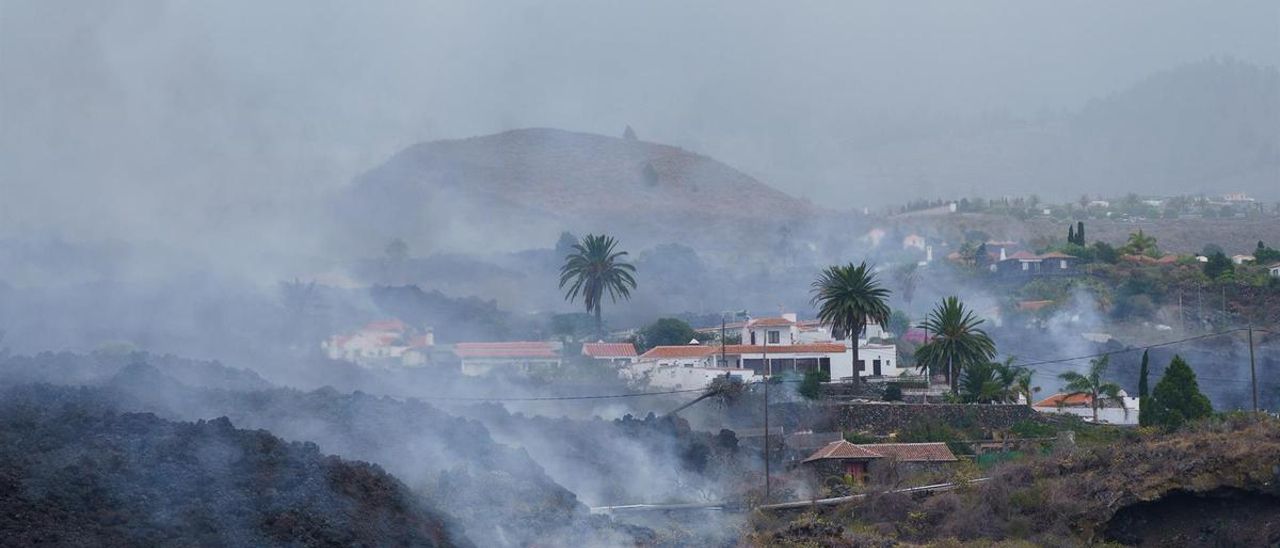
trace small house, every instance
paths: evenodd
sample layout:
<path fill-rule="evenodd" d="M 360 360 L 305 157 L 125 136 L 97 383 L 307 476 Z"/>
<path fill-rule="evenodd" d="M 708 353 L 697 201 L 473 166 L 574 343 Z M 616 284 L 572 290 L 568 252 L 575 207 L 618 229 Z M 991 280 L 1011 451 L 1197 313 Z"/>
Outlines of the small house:
<path fill-rule="evenodd" d="M 461 370 L 464 375 L 475 376 L 484 375 L 494 371 L 501 372 L 511 371 L 525 373 L 538 368 L 557 367 L 561 364 L 561 343 L 541 341 L 518 341 L 516 342 L 481 342 L 459 343 L 454 345 L 453 352 L 461 361 Z"/>
<path fill-rule="evenodd" d="M 582 354 L 594 360 L 598 361 L 607 362 L 616 365 L 624 365 L 633 362 L 637 359 L 637 355 L 635 347 L 632 343 L 608 343 L 601 341 L 593 343 L 584 343 L 582 346 Z"/>
<path fill-rule="evenodd" d="M 822 477 L 843 475 L 847 474 L 860 481 L 865 481 L 870 473 L 879 467 L 898 467 L 900 473 L 910 473 L 927 471 L 951 464 L 958 460 L 945 443 L 896 443 L 854 444 L 843 439 L 829 443 L 802 461 Z"/>

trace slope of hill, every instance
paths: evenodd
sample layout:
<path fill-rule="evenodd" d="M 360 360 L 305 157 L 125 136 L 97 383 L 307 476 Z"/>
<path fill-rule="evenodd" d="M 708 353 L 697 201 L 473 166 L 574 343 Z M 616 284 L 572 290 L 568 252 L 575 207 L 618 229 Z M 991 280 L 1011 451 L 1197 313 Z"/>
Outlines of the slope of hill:
<path fill-rule="evenodd" d="M 334 207 L 347 226 L 372 246 L 378 246 L 395 237 L 405 238 L 417 250 L 435 249 L 443 241 L 462 248 L 479 247 L 483 249 L 533 247 L 553 241 L 560 230 L 609 232 L 643 242 L 683 241 L 693 234 L 733 234 L 742 228 L 814 216 L 819 208 L 770 187 L 718 161 L 674 147 L 647 142 L 551 129 L 522 129 L 481 137 L 416 144 L 359 178 Z M 367 252 L 380 253 L 381 247 L 371 247 Z"/>
<path fill-rule="evenodd" d="M 313 443 L 287 443 L 264 431 L 237 430 L 226 418 L 192 423 L 173 423 L 148 414 L 119 413 L 87 391 L 47 386 L 25 386 L 3 390 L 0 400 L 0 544 L 17 546 L 45 544 L 65 546 L 182 545 L 264 546 L 283 545 L 361 545 L 446 546 L 471 544 L 438 512 L 423 505 L 405 486 L 376 466 L 322 455 Z"/>
<path fill-rule="evenodd" d="M 1280 72 L 1275 67 L 1262 67 L 1229 60 L 1210 60 L 1181 66 L 1152 75 L 1122 91 L 1091 101 L 1077 110 L 1038 120 L 985 119 L 948 130 L 942 129 L 851 151 L 843 167 L 853 182 L 882 189 L 876 199 L 906 200 L 929 196 L 986 196 L 1038 194 L 1059 199 L 1073 199 L 1084 193 L 1112 195 L 1127 192 L 1163 195 L 1204 192 L 1213 195 L 1231 191 L 1244 191 L 1267 200 L 1280 199 Z"/>

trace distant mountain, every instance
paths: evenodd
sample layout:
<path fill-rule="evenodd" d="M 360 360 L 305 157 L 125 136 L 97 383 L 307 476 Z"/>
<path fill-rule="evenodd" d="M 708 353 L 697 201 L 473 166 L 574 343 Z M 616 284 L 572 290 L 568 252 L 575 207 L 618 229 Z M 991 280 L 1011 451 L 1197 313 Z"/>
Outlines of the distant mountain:
<path fill-rule="evenodd" d="M 1280 200 L 1280 70 L 1228 60 L 1212 60 L 1185 65 L 1150 76 L 1124 91 L 1094 100 L 1074 111 L 1037 120 L 987 119 L 850 151 L 846 165 L 852 181 L 884 189 L 882 196 L 898 201 L 928 197 L 1024 195 L 1036 193 L 1046 197 L 1073 199 L 1085 193 L 1113 196 L 1130 192 L 1159 195 L 1243 191 L 1268 200 Z"/>
<path fill-rule="evenodd" d="M 517 249 L 550 245 L 562 229 L 581 233 L 607 231 L 639 244 L 717 237 L 748 239 L 753 228 L 812 217 L 821 210 L 805 201 L 792 197 L 716 160 L 674 147 L 641 141 L 551 129 L 525 129 L 466 139 L 415 144 L 361 177 L 334 203 L 337 214 L 370 254 L 378 254 L 390 238 L 403 237 L 416 252 L 435 251 L 443 241 L 466 250 Z"/>

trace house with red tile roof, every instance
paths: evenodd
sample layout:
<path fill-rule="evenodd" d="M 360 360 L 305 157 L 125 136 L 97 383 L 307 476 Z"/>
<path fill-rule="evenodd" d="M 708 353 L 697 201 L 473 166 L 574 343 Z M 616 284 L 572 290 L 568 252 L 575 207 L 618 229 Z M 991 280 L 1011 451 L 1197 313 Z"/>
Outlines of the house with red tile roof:
<path fill-rule="evenodd" d="M 1090 394 L 1076 393 L 1063 393 L 1059 392 L 1047 397 L 1033 404 L 1032 408 L 1039 412 L 1045 413 L 1068 414 L 1080 416 L 1087 421 L 1092 421 L 1092 398 Z M 1140 402 L 1137 397 L 1130 397 L 1121 389 L 1119 400 L 1107 399 L 1099 403 L 1098 416 L 1099 423 L 1122 425 L 1137 425 Z"/>
<path fill-rule="evenodd" d="M 609 343 L 602 341 L 591 343 L 583 343 L 581 351 L 583 355 L 595 360 L 604 361 L 618 365 L 634 362 L 638 356 L 634 344 L 629 342 L 619 343 Z"/>
<path fill-rule="evenodd" d="M 426 365 L 430 350 L 434 345 L 434 337 L 432 329 L 418 330 L 397 319 L 389 319 L 370 322 L 354 332 L 335 335 L 321 343 L 321 347 L 330 359 L 349 361 L 368 368 L 412 367 Z"/>
<path fill-rule="evenodd" d="M 809 465 L 821 476 L 842 475 L 847 474 L 863 482 L 875 466 L 890 466 L 905 467 L 912 471 L 920 471 L 950 464 L 958 460 L 945 443 L 898 443 L 854 444 L 842 439 L 830 443 L 819 449 L 802 461 L 802 464 Z"/>
<path fill-rule="evenodd" d="M 470 342 L 458 343 L 453 346 L 453 352 L 461 361 L 461 370 L 464 375 L 476 376 L 485 375 L 495 371 L 527 373 L 533 369 L 560 367 L 563 343 L 543 341 L 514 341 L 512 342 Z"/>

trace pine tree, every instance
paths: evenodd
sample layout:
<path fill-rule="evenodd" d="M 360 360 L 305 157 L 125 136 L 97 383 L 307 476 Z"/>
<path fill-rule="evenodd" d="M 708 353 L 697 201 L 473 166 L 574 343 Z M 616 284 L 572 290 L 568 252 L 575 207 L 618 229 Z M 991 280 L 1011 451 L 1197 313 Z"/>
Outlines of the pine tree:
<path fill-rule="evenodd" d="M 1144 350 L 1141 361 L 1138 386 L 1139 408 L 1139 426 L 1151 426 L 1151 419 L 1150 400 L 1148 387 L 1149 365 L 1148 367 L 1149 359 L 1148 351 Z"/>
<path fill-rule="evenodd" d="M 1176 355 L 1153 391 L 1151 397 L 1151 412 L 1150 416 L 1152 424 L 1162 426 L 1169 429 L 1175 429 L 1190 421 L 1206 417 L 1212 413 L 1212 406 L 1209 400 L 1199 389 L 1195 374 L 1185 361 Z"/>

